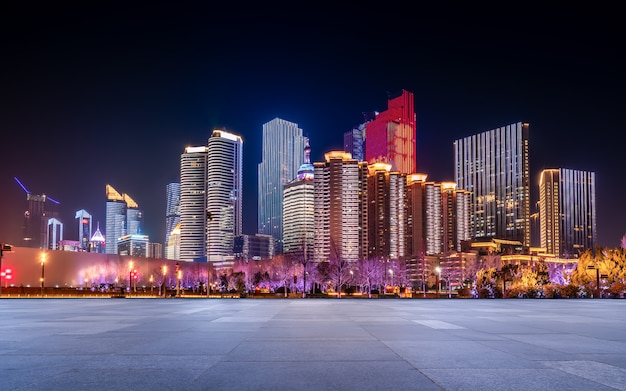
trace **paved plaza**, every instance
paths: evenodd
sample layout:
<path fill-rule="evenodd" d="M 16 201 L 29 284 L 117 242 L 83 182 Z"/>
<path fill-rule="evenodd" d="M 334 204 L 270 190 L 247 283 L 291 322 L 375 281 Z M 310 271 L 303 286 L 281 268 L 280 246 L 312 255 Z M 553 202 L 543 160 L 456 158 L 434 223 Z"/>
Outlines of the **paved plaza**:
<path fill-rule="evenodd" d="M 472 299 L 128 299 L 0 299 L 0 390 L 11 390 L 360 390 L 626 390 L 626 300 Z"/>

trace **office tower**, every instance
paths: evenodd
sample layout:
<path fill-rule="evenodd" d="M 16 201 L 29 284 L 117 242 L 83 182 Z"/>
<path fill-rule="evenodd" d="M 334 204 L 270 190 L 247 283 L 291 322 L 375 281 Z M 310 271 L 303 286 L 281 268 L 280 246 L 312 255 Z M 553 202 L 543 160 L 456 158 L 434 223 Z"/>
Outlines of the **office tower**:
<path fill-rule="evenodd" d="M 180 183 L 174 182 L 166 185 L 166 231 L 165 244 L 169 243 L 169 237 L 175 227 L 179 224 L 180 220 Z"/>
<path fill-rule="evenodd" d="M 207 258 L 217 269 L 231 267 L 233 263 L 233 254 L 234 238 L 242 234 L 242 203 L 243 197 L 242 193 L 243 181 L 243 141 L 241 137 L 232 133 L 221 130 L 214 130 L 208 141 L 207 154 L 207 201 L 206 205 L 207 215 Z"/>
<path fill-rule="evenodd" d="M 388 109 L 376 115 L 374 119 L 366 124 L 365 158 L 368 163 L 379 162 L 384 162 L 392 164 L 392 170 L 407 174 L 416 173 L 416 117 L 414 109 L 414 98 L 413 93 L 403 90 L 399 96 L 388 98 Z"/>
<path fill-rule="evenodd" d="M 461 251 L 461 242 L 470 239 L 469 221 L 470 217 L 470 192 L 457 188 L 455 182 L 437 182 L 427 181 L 427 174 L 412 174 L 407 177 L 407 253 L 409 258 L 418 259 L 426 255 L 436 255 L 448 252 Z"/>
<path fill-rule="evenodd" d="M 75 212 L 75 219 L 78 224 L 78 240 L 80 244 L 82 251 L 88 251 L 89 246 L 89 242 L 92 236 L 92 216 L 88 212 L 83 209 Z"/>
<path fill-rule="evenodd" d="M 368 229 L 368 247 L 368 257 L 372 259 L 380 259 L 397 260 L 405 257 L 406 253 L 406 184 L 406 175 L 392 170 L 392 165 L 388 163 L 377 162 L 368 165 L 369 174 L 367 179 Z"/>
<path fill-rule="evenodd" d="M 119 238 L 118 243 L 118 251 L 119 255 L 125 256 L 129 256 L 147 258 L 149 255 L 149 238 L 147 235 L 133 234 L 128 234 Z"/>
<path fill-rule="evenodd" d="M 530 246 L 530 208 L 528 143 L 529 123 L 517 122 L 454 141 L 455 175 L 457 188 L 470 191 L 470 226 L 472 238 L 488 239 L 493 238 L 518 241 L 524 246 Z"/>
<path fill-rule="evenodd" d="M 28 208 L 24 213 L 24 220 L 22 241 L 24 247 L 46 249 L 48 244 L 47 231 L 48 233 L 48 220 L 51 218 L 58 218 L 58 208 L 59 202 L 44 194 L 32 194 L 17 177 L 14 177 L 15 180 L 27 195 Z"/>
<path fill-rule="evenodd" d="M 53 250 L 57 250 L 59 247 L 59 242 L 63 241 L 63 225 L 58 219 L 54 218 L 50 218 L 47 223 L 46 244 L 45 248 Z"/>
<path fill-rule="evenodd" d="M 463 241 L 470 240 L 469 218 L 470 204 L 470 192 L 460 189 L 456 189 L 456 183 L 452 182 L 441 182 L 442 202 L 442 216 L 443 238 L 442 245 L 443 243 L 442 253 L 461 251 L 461 245 Z"/>
<path fill-rule="evenodd" d="M 180 165 L 180 242 L 179 259 L 185 261 L 198 261 L 206 257 L 207 209 L 206 189 L 207 183 L 207 168 L 208 146 L 197 146 L 195 147 L 187 147 L 181 156 Z"/>
<path fill-rule="evenodd" d="M 242 260 L 246 262 L 262 260 L 268 260 L 274 258 L 275 240 L 271 235 L 257 234 L 253 235 L 241 235 L 236 237 L 234 243 L 234 249 L 233 249 L 235 258 Z"/>
<path fill-rule="evenodd" d="M 127 194 L 121 194 L 110 185 L 106 184 L 106 234 L 109 239 L 106 242 L 106 248 L 105 252 L 108 254 L 118 254 L 118 241 L 122 236 L 129 235 L 137 235 L 142 233 L 143 213 L 139 208 L 137 203 Z"/>
<path fill-rule="evenodd" d="M 306 139 L 297 124 L 276 117 L 262 126 L 262 159 L 258 167 L 258 233 L 272 235 L 275 239 L 276 247 L 276 253 L 282 253 L 283 237 L 282 217 L 283 209 L 283 186 L 295 178 L 298 170 L 304 159 L 303 153 Z"/>
<path fill-rule="evenodd" d="M 314 167 L 310 160 L 310 154 L 311 150 L 307 139 L 305 146 L 304 153 L 304 162 L 298 170 L 296 178 L 292 181 L 284 186 L 283 213 L 283 253 L 293 255 L 303 260 L 309 261 L 313 260 L 314 205 Z"/>
<path fill-rule="evenodd" d="M 172 230 L 168 238 L 168 241 L 166 245 L 165 254 L 165 258 L 167 259 L 180 260 L 180 223 L 178 223 Z"/>
<path fill-rule="evenodd" d="M 99 228 L 99 224 L 98 222 L 97 227 L 97 228 L 90 240 L 89 245 L 89 252 L 98 253 L 105 253 L 105 238 L 102 234 Z"/>
<path fill-rule="evenodd" d="M 366 162 L 360 162 L 352 158 L 349 153 L 342 151 L 332 151 L 325 154 L 325 162 L 314 162 L 314 261 L 319 262 L 333 260 L 354 261 L 367 258 L 368 248 L 367 218 L 368 214 L 367 195 L 367 182 L 368 168 Z"/>
<path fill-rule="evenodd" d="M 426 254 L 425 241 L 425 215 L 424 184 L 427 178 L 427 174 L 417 173 L 407 175 L 407 226 L 406 231 L 407 249 L 406 249 L 408 257 L 415 259 L 420 259 Z"/>
<path fill-rule="evenodd" d="M 560 168 L 562 169 L 546 169 L 541 172 L 539 183 L 540 233 L 541 247 L 546 249 L 547 253 L 563 258 L 574 258 L 584 251 L 589 249 L 594 250 L 597 242 L 596 215 L 595 173 L 591 172 Z"/>

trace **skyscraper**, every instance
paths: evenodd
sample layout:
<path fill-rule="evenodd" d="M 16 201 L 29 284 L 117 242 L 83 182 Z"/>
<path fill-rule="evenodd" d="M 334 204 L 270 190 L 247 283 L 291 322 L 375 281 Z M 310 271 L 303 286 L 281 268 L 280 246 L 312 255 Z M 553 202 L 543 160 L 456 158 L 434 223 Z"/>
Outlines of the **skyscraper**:
<path fill-rule="evenodd" d="M 297 124 L 276 117 L 263 125 L 262 136 L 262 160 L 258 167 L 258 233 L 270 235 L 275 238 L 276 247 L 276 253 L 282 253 L 283 241 L 283 220 L 282 216 L 283 210 L 283 186 L 296 178 L 298 170 L 304 159 L 303 153 L 306 139 Z"/>
<path fill-rule="evenodd" d="M 283 215 L 283 250 L 285 254 L 292 254 L 304 260 L 311 261 L 313 257 L 314 207 L 314 169 L 313 165 L 310 161 L 310 147 L 307 139 L 304 153 L 305 157 L 304 162 L 300 167 L 298 171 L 297 176 L 294 180 L 284 186 Z"/>
<path fill-rule="evenodd" d="M 525 246 L 530 246 L 530 207 L 528 139 L 529 127 L 528 123 L 518 122 L 454 141 L 455 176 L 457 188 L 470 191 L 470 229 L 472 238 L 494 238 L 519 241 Z"/>
<path fill-rule="evenodd" d="M 207 154 L 207 193 L 206 202 L 207 236 L 207 258 L 218 269 L 232 266 L 233 260 L 234 237 L 241 235 L 243 222 L 242 217 L 243 160 L 243 139 L 238 135 L 222 130 L 214 130 L 208 141 Z"/>
<path fill-rule="evenodd" d="M 403 90 L 399 96 L 388 99 L 388 109 L 376 115 L 374 119 L 366 124 L 365 158 L 368 163 L 379 162 L 384 162 L 392 164 L 392 170 L 407 174 L 416 173 L 416 117 L 414 109 L 414 98 L 413 93 Z"/>
<path fill-rule="evenodd" d="M 179 252 L 180 260 L 187 261 L 200 260 L 206 256 L 207 210 L 206 188 L 207 184 L 207 168 L 208 146 L 197 146 L 195 147 L 187 147 L 181 156 L 180 165 L 180 247 Z"/>
<path fill-rule="evenodd" d="M 48 244 L 47 231 L 48 233 L 48 221 L 52 218 L 58 219 L 58 208 L 59 202 L 44 194 L 34 194 L 29 191 L 17 177 L 13 177 L 19 186 L 23 189 L 27 196 L 28 208 L 24 213 L 24 217 L 23 234 L 22 239 L 24 247 L 28 247 L 46 249 Z"/>
<path fill-rule="evenodd" d="M 543 170 L 540 175 L 539 187 L 540 246 L 546 249 L 547 253 L 563 258 L 574 258 L 584 251 L 589 249 L 594 250 L 597 242 L 596 216 L 595 173 L 591 172 L 560 168 Z"/>
<path fill-rule="evenodd" d="M 180 183 L 176 182 L 166 184 L 166 214 L 165 212 L 166 220 L 166 229 L 165 246 L 169 241 L 169 237 L 175 227 L 179 224 L 180 220 Z"/>
<path fill-rule="evenodd" d="M 75 218 L 77 222 L 78 226 L 78 240 L 80 243 L 83 251 L 88 251 L 89 247 L 89 243 L 91 239 L 92 235 L 92 216 L 88 212 L 83 209 L 75 212 Z"/>
<path fill-rule="evenodd" d="M 128 195 L 124 193 L 122 194 L 118 192 L 112 186 L 107 184 L 106 187 L 106 235 L 108 239 L 105 243 L 105 252 L 108 254 L 118 254 L 118 241 L 122 236 L 142 234 L 143 216 L 143 211 L 140 210 L 137 203 Z"/>
<path fill-rule="evenodd" d="M 402 258 L 406 255 L 406 175 L 391 170 L 392 164 L 379 162 L 367 165 L 369 171 L 367 189 L 368 195 L 367 199 L 368 209 L 368 231 L 369 235 L 368 242 L 368 257 L 374 259 L 387 259 L 396 260 Z"/>
<path fill-rule="evenodd" d="M 334 260 L 340 260 L 349 262 L 367 258 L 368 250 L 368 233 L 367 218 L 368 214 L 367 193 L 367 184 L 368 168 L 366 162 L 360 162 L 352 158 L 349 153 L 342 151 L 332 151 L 325 154 L 325 162 L 314 162 L 314 261 L 319 262 Z"/>

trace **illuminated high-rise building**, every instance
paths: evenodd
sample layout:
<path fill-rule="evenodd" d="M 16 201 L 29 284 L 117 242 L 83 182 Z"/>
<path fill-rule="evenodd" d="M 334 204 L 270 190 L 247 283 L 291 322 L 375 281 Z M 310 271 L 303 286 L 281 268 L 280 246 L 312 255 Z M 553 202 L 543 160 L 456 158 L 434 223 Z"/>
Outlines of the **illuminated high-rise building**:
<path fill-rule="evenodd" d="M 368 249 L 368 233 L 367 218 L 368 214 L 367 193 L 367 185 L 368 167 L 366 162 L 360 162 L 352 158 L 349 153 L 342 151 L 332 151 L 325 154 L 325 162 L 314 162 L 314 262 L 320 262 L 334 260 L 342 260 L 348 262 L 367 259 Z"/>
<path fill-rule="evenodd" d="M 139 209 L 138 205 L 129 195 L 120 193 L 111 186 L 106 184 L 106 235 L 108 239 L 105 243 L 105 252 L 108 254 L 118 254 L 118 242 L 121 237 L 127 235 L 137 235 L 142 234 L 143 212 Z"/>
<path fill-rule="evenodd" d="M 243 219 L 242 215 L 243 161 L 243 139 L 238 135 L 222 130 L 214 130 L 208 140 L 207 155 L 207 177 L 206 210 L 207 228 L 206 249 L 208 261 L 212 263 L 216 269 L 231 267 L 234 263 L 233 258 L 234 238 L 242 234 Z"/>
<path fill-rule="evenodd" d="M 528 123 L 518 122 L 454 141 L 455 176 L 457 188 L 470 191 L 470 227 L 472 239 L 489 239 L 494 238 L 521 242 L 523 246 L 530 246 L 530 184 L 528 141 L 529 127 Z"/>
<path fill-rule="evenodd" d="M 367 179 L 368 229 L 368 247 L 368 258 L 397 260 L 406 257 L 406 228 L 407 224 L 406 205 L 406 175 L 391 170 L 392 164 L 379 162 L 368 165 L 369 174 Z"/>
<path fill-rule="evenodd" d="M 179 259 L 185 261 L 199 261 L 206 256 L 207 210 L 206 190 L 207 182 L 207 166 L 208 146 L 197 146 L 195 147 L 187 147 L 181 156 L 180 165 L 180 240 Z"/>
<path fill-rule="evenodd" d="M 58 208 L 59 202 L 44 194 L 32 194 L 17 177 L 13 177 L 19 186 L 23 189 L 27 196 L 28 208 L 24 213 L 24 220 L 22 242 L 24 247 L 46 249 L 48 245 L 48 240 L 47 236 L 48 230 L 48 221 L 52 218 L 59 219 Z"/>
<path fill-rule="evenodd" d="M 92 216 L 88 212 L 83 209 L 75 212 L 75 220 L 77 221 L 78 231 L 78 240 L 83 251 L 89 251 L 89 243 L 91 239 L 92 235 Z"/>
<path fill-rule="evenodd" d="M 283 252 L 286 254 L 291 254 L 308 261 L 313 260 L 314 207 L 314 167 L 310 160 L 310 147 L 307 139 L 304 152 L 305 156 L 304 162 L 299 169 L 296 178 L 292 181 L 284 186 L 283 213 Z"/>
<path fill-rule="evenodd" d="M 597 242 L 596 217 L 595 173 L 592 172 L 560 168 L 562 169 L 545 169 L 540 173 L 539 189 L 540 246 L 546 249 L 547 253 L 563 258 L 575 258 L 587 249 L 594 250 Z"/>
<path fill-rule="evenodd" d="M 470 195 L 468 191 L 457 189 L 455 182 L 439 182 L 427 181 L 427 174 L 414 174 L 407 177 L 407 253 L 410 258 L 417 259 L 426 255 L 437 255 L 461 250 L 462 241 L 469 240 L 470 236 L 469 222 L 470 218 Z"/>
<path fill-rule="evenodd" d="M 275 238 L 276 247 L 276 253 L 282 253 L 283 241 L 283 186 L 295 179 L 298 171 L 304 159 L 303 152 L 305 147 L 306 139 L 303 135 L 303 130 L 295 123 L 278 118 L 263 124 L 262 135 L 262 159 L 258 166 L 258 233 L 270 235 Z"/>
<path fill-rule="evenodd" d="M 411 174 L 416 172 L 416 117 L 414 109 L 414 98 L 413 93 L 403 90 L 399 96 L 388 98 L 388 110 L 376 114 L 375 118 L 366 124 L 365 158 L 368 163 L 380 162 L 391 163 L 393 171 L 397 171 L 404 174 Z"/>
<path fill-rule="evenodd" d="M 165 242 L 166 246 L 169 241 L 169 237 L 175 227 L 179 224 L 180 220 L 180 183 L 176 182 L 173 182 L 166 185 L 166 222 L 165 220 L 166 233 Z"/>

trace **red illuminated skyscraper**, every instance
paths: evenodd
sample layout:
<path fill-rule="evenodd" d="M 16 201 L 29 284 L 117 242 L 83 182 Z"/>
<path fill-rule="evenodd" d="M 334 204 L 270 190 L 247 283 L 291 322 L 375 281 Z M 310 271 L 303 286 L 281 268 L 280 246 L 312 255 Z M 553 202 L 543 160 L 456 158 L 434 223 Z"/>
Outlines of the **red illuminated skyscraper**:
<path fill-rule="evenodd" d="M 380 162 L 392 163 L 392 170 L 407 174 L 416 173 L 416 118 L 414 108 L 414 94 L 403 89 L 398 97 L 389 98 L 387 111 L 377 114 L 374 120 L 366 124 L 366 159 L 367 163 Z"/>

